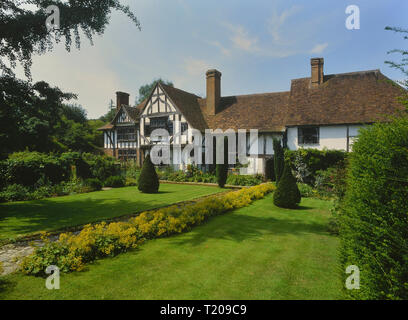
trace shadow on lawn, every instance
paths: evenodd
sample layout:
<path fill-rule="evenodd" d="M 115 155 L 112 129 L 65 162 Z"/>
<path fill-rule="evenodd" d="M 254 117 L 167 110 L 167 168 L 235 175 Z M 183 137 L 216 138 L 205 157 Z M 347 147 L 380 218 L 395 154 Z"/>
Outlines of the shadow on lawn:
<path fill-rule="evenodd" d="M 307 222 L 303 219 L 289 218 L 281 219 L 270 217 L 259 217 L 232 213 L 219 217 L 205 225 L 190 232 L 181 237 L 173 237 L 172 242 L 178 245 L 191 245 L 196 246 L 210 239 L 231 240 L 231 241 L 240 242 L 264 236 L 288 234 L 294 235 L 307 234 L 313 234 L 328 235 L 327 228 L 325 223 Z"/>
<path fill-rule="evenodd" d="M 52 199 L 36 200 L 37 201 L 9 203 L 0 207 L 0 239 L 4 239 L 11 236 L 27 234 L 37 232 L 43 230 L 58 230 L 67 227 L 71 227 L 138 212 L 157 205 L 154 201 L 132 201 L 117 199 L 93 199 L 89 197 L 85 197 L 73 200 L 61 197 L 57 202 Z"/>

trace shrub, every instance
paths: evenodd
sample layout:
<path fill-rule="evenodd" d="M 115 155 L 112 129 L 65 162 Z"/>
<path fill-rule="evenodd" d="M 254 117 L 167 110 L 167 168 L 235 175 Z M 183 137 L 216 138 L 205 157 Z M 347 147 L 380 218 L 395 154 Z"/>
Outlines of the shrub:
<path fill-rule="evenodd" d="M 274 165 L 275 179 L 276 183 L 278 183 L 283 173 L 284 167 L 285 166 L 284 151 L 282 146 L 280 140 L 276 139 L 273 139 L 274 159 Z"/>
<path fill-rule="evenodd" d="M 341 257 L 343 275 L 345 268 L 349 265 L 357 265 L 360 270 L 360 290 L 346 290 L 349 297 L 360 299 L 408 299 L 408 218 L 408 118 L 402 118 L 389 123 L 375 124 L 360 131 L 359 139 L 353 144 L 353 151 L 350 157 L 350 162 L 347 180 L 347 188 L 342 211 L 340 217 Z"/>
<path fill-rule="evenodd" d="M 96 178 L 88 178 L 90 179 L 86 179 L 84 182 L 85 185 L 92 188 L 94 191 L 98 191 L 102 189 L 102 184 L 100 180 Z"/>
<path fill-rule="evenodd" d="M 144 161 L 143 165 L 139 179 L 138 188 L 141 192 L 148 193 L 157 193 L 159 189 L 159 180 L 154 166 L 152 162 L 151 163 L 150 155 L 147 155 L 147 156 Z"/>
<path fill-rule="evenodd" d="M 62 272 L 78 271 L 83 269 L 84 264 L 105 256 L 112 256 L 139 246 L 145 240 L 180 233 L 202 223 L 212 216 L 219 215 L 226 212 L 249 205 L 252 201 L 262 198 L 276 188 L 271 184 L 263 184 L 258 186 L 247 188 L 221 195 L 214 195 L 196 202 L 183 205 L 176 205 L 148 212 L 144 212 L 126 222 L 101 223 L 94 225 L 86 225 L 79 234 L 66 233 L 61 235 L 57 241 L 52 242 L 44 235 L 45 244 L 41 247 L 37 247 L 33 253 L 25 258 L 21 265 L 21 269 L 24 273 L 33 275 L 44 276 L 47 266 L 52 265 L 58 266 Z"/>
<path fill-rule="evenodd" d="M 57 184 L 70 178 L 70 166 L 68 162 L 54 155 L 43 154 L 38 152 L 26 152 L 12 153 L 7 160 L 2 161 L 0 173 L 2 175 L 1 179 L 3 186 L 13 184 L 17 184 L 27 186 L 38 186 L 45 185 L 50 183 Z"/>
<path fill-rule="evenodd" d="M 301 197 L 315 197 L 317 192 L 313 189 L 313 187 L 307 184 L 303 183 L 299 183 L 297 184 L 301 195 Z"/>
<path fill-rule="evenodd" d="M 118 188 L 123 187 L 125 186 L 125 182 L 123 177 L 119 176 L 112 176 L 110 177 L 109 177 L 105 180 L 104 185 L 106 187 Z"/>
<path fill-rule="evenodd" d="M 30 191 L 27 187 L 17 184 L 13 184 L 8 186 L 0 193 L 0 197 L 4 199 L 6 201 L 17 201 L 28 200 L 30 197 Z"/>
<path fill-rule="evenodd" d="M 301 199 L 301 195 L 297 185 L 296 180 L 293 175 L 291 171 L 290 165 L 286 162 L 282 176 L 278 183 L 277 188 L 274 194 L 273 200 L 275 205 L 279 207 L 288 208 L 296 208 L 299 203 L 300 203 Z"/>
<path fill-rule="evenodd" d="M 245 186 L 254 186 L 259 184 L 263 182 L 262 176 L 256 175 L 257 176 L 251 175 L 229 175 L 226 183 L 230 185 Z"/>
<path fill-rule="evenodd" d="M 345 164 L 347 157 L 347 152 L 340 150 L 321 150 L 309 148 L 307 149 L 300 148 L 297 150 L 285 150 L 285 159 L 289 161 L 292 165 L 292 168 L 295 172 L 295 176 L 299 178 L 299 182 L 302 182 L 310 184 L 314 184 L 316 172 L 319 170 L 326 170 L 331 167 L 335 167 L 341 164 Z"/>

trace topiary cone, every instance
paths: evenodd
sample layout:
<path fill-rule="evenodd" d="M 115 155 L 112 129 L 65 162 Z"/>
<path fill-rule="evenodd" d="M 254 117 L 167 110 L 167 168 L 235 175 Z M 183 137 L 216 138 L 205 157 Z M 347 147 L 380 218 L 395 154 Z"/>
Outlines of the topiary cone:
<path fill-rule="evenodd" d="M 290 167 L 289 163 L 285 162 L 283 173 L 278 183 L 276 191 L 274 192 L 273 199 L 275 205 L 279 207 L 286 208 L 296 208 L 301 200 L 301 195 Z"/>
<path fill-rule="evenodd" d="M 154 166 L 150 159 L 150 155 L 147 155 L 143 164 L 143 165 L 140 176 L 139 177 L 138 188 L 141 192 L 146 193 L 157 193 L 159 189 L 159 179 Z"/>

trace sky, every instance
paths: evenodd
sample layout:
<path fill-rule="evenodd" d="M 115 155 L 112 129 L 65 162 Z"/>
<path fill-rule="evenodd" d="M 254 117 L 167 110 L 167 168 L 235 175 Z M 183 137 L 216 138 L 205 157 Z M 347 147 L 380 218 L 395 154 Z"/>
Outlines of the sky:
<path fill-rule="evenodd" d="M 408 0 L 315 0 L 311 1 L 289 0 L 254 0 L 250 1 L 230 0 L 121 0 L 123 4 L 128 4 L 141 22 L 141 31 L 122 13 L 112 12 L 110 22 L 102 36 L 94 36 L 94 46 L 83 36 L 80 50 L 73 48 L 70 53 L 66 52 L 63 43 L 57 45 L 53 51 L 33 58 L 32 75 L 34 81 L 44 80 L 66 92 L 76 93 L 79 97 L 76 103 L 80 104 L 87 110 L 88 118 L 97 118 L 107 112 L 110 100 L 116 101 L 115 91 L 129 92 L 132 106 L 140 86 L 159 78 L 171 81 L 180 89 L 205 97 L 205 71 L 214 68 L 222 72 L 222 96 L 281 91 L 289 91 L 291 79 L 310 76 L 310 57 L 321 57 L 325 58 L 324 73 L 329 74 L 378 69 L 393 80 L 403 80 L 404 74 L 391 68 L 383 62 L 389 60 L 399 61 L 400 56 L 386 53 L 393 49 L 407 49 L 408 41 L 400 34 L 383 30 L 387 26 L 407 27 Z M 350 5 L 358 6 L 360 13 L 360 29 L 350 30 L 346 28 L 346 8 Z M 19 68 L 16 73 L 20 78 L 24 78 L 23 72 Z"/>

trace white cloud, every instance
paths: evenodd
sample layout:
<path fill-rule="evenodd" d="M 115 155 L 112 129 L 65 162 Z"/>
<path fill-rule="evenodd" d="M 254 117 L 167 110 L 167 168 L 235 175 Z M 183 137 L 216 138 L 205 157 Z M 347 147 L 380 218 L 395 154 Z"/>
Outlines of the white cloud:
<path fill-rule="evenodd" d="M 260 50 L 257 44 L 258 42 L 258 38 L 256 37 L 250 36 L 248 31 L 242 26 L 238 25 L 233 25 L 228 23 L 224 23 L 224 27 L 225 25 L 232 33 L 231 37 L 230 35 L 230 40 L 233 44 L 235 48 L 249 52 L 257 52 Z"/>
<path fill-rule="evenodd" d="M 279 15 L 275 9 L 272 16 L 267 22 L 267 28 L 272 37 L 276 44 L 277 43 L 281 43 L 283 42 L 281 32 L 282 32 L 282 28 L 289 17 L 294 15 L 300 11 L 302 7 L 298 6 L 293 6 L 286 10 L 285 10 L 280 14 Z"/>
<path fill-rule="evenodd" d="M 206 71 L 211 68 L 210 64 L 206 61 L 190 57 L 185 60 L 185 62 L 184 67 L 187 73 L 188 74 L 192 76 L 196 76 L 205 74 Z"/>
<path fill-rule="evenodd" d="M 326 48 L 328 47 L 328 43 L 326 42 L 327 43 L 317 44 L 311 51 L 310 49 L 309 53 L 314 54 L 319 54 L 323 53 Z"/>
<path fill-rule="evenodd" d="M 226 48 L 226 47 L 223 46 L 220 42 L 216 41 L 208 41 L 207 43 L 216 47 L 220 49 L 221 53 L 226 56 L 231 56 L 231 50 Z"/>

